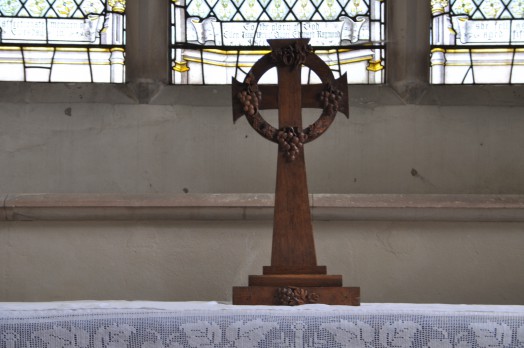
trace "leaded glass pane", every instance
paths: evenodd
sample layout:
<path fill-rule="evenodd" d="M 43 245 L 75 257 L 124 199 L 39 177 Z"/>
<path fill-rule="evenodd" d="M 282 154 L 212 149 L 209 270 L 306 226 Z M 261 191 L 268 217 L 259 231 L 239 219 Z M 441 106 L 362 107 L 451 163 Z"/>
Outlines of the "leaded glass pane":
<path fill-rule="evenodd" d="M 278 38 L 310 38 L 310 43 L 318 54 L 325 60 L 337 76 L 347 72 L 349 83 L 362 84 L 371 84 L 384 83 L 385 27 L 385 0 L 169 0 L 171 4 L 171 40 L 172 84 L 229 84 L 232 77 L 242 80 L 253 64 L 263 55 L 269 52 L 267 39 Z M 304 68 L 304 83 L 316 82 L 317 78 Z M 271 78 L 264 76 L 264 82 L 276 83 L 276 74 Z"/>
<path fill-rule="evenodd" d="M 102 82 L 123 83 L 125 79 L 125 12 L 126 0 L 0 0 L 0 80 L 7 81 L 52 82 Z"/>
<path fill-rule="evenodd" d="M 524 83 L 524 0 L 430 0 L 432 9 L 431 48 L 431 62 L 430 81 L 434 84 L 518 84 Z"/>

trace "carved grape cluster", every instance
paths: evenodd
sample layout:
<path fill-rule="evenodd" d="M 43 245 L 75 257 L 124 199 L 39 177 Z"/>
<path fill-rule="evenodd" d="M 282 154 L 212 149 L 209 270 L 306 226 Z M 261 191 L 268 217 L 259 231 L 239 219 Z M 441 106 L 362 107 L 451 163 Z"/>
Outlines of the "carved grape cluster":
<path fill-rule="evenodd" d="M 330 85 L 326 85 L 328 86 L 321 92 L 321 98 L 322 104 L 324 109 L 331 113 L 337 112 L 339 107 L 339 103 L 342 99 L 343 93 L 339 90 Z"/>
<path fill-rule="evenodd" d="M 312 51 L 311 45 L 305 44 L 300 42 L 296 42 L 286 47 L 272 50 L 272 56 L 273 60 L 279 65 L 289 66 L 293 68 L 297 67 L 305 63 L 307 57 Z"/>
<path fill-rule="evenodd" d="M 258 112 L 259 104 L 262 98 L 262 94 L 258 87 L 254 76 L 251 71 L 246 78 L 245 82 L 247 86 L 246 90 L 242 91 L 237 94 L 237 97 L 240 101 L 243 107 L 243 110 L 246 115 L 251 116 L 255 115 Z"/>
<path fill-rule="evenodd" d="M 280 147 L 280 151 L 284 153 L 284 155 L 288 161 L 293 161 L 300 152 L 300 150 L 307 138 L 307 135 L 293 127 L 287 127 L 278 131 L 277 136 L 277 140 Z"/>
<path fill-rule="evenodd" d="M 276 295 L 278 304 L 281 305 L 293 306 L 306 304 L 311 303 L 317 303 L 319 299 L 319 295 L 315 293 L 309 294 L 307 290 L 302 288 L 294 287 L 286 287 L 282 288 L 278 288 Z"/>
<path fill-rule="evenodd" d="M 243 106 L 243 110 L 246 114 L 247 115 L 252 116 L 258 111 L 259 103 L 259 102 L 261 95 L 260 91 L 257 93 L 250 93 L 247 91 L 241 91 L 243 92 L 239 92 L 237 96 L 241 102 Z"/>

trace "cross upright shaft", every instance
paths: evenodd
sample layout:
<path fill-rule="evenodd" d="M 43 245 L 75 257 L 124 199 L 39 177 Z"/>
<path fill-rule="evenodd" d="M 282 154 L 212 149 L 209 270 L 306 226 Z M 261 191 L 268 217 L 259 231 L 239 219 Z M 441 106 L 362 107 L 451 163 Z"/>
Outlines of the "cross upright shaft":
<path fill-rule="evenodd" d="M 273 237 L 271 267 L 264 268 L 264 273 L 286 274 L 318 273 L 316 262 L 316 257 L 311 220 L 304 155 L 303 148 L 297 155 L 294 161 L 289 161 L 282 151 L 278 151 Z M 278 107 L 279 128 L 291 127 L 302 128 L 301 67 L 278 66 L 277 69 L 279 85 L 278 90 Z"/>

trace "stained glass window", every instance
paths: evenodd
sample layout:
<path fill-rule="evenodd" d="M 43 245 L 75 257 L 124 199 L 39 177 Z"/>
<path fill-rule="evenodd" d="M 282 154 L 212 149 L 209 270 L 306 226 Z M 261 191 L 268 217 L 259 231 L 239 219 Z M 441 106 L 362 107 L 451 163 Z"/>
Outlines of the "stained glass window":
<path fill-rule="evenodd" d="M 310 38 L 310 43 L 317 54 L 323 58 L 333 71 L 336 77 L 347 72 L 349 83 L 364 84 L 377 84 L 384 83 L 385 51 L 385 0 L 171 0 L 171 40 L 172 84 L 229 84 L 232 77 L 242 80 L 253 64 L 264 54 L 269 52 L 267 39 L 278 38 Z M 303 69 L 303 83 L 318 83 L 318 77 L 307 69 Z M 276 75 L 268 72 L 262 79 L 261 83 L 276 83 Z"/>
<path fill-rule="evenodd" d="M 124 82 L 125 68 L 125 0 L 0 0 L 0 80 L 9 81 L 50 82 L 107 82 L 120 83 Z"/>
<path fill-rule="evenodd" d="M 524 0 L 430 0 L 432 9 L 431 48 L 431 68 L 430 81 L 434 84 L 511 84 L 524 83 Z"/>

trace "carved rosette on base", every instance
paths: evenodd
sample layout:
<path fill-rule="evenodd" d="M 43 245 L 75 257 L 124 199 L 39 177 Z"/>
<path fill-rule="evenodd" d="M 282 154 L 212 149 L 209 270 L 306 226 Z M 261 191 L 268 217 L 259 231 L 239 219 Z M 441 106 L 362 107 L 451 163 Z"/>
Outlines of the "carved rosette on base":
<path fill-rule="evenodd" d="M 238 305 L 273 305 L 277 306 L 281 305 L 290 306 L 319 303 L 333 305 L 341 305 L 360 306 L 360 287 L 306 287 L 302 288 L 288 287 L 233 287 L 233 304 Z M 291 291 L 294 294 L 288 297 L 287 293 Z"/>
<path fill-rule="evenodd" d="M 312 227 L 304 159 L 304 145 L 318 138 L 330 127 L 338 111 L 348 116 L 347 78 L 345 74 L 336 80 L 331 70 L 312 50 L 308 39 L 285 40 L 269 40 L 272 51 L 256 62 L 242 83 L 232 79 L 233 115 L 234 121 L 245 115 L 249 123 L 262 137 L 278 144 L 277 175 L 271 265 L 263 268 L 263 275 L 250 275 L 248 287 L 233 287 L 233 304 L 244 305 L 283 305 L 292 306 L 313 303 L 340 305 L 360 305 L 360 289 L 356 287 L 342 287 L 342 275 L 327 275 L 326 266 L 317 266 Z M 301 112 L 302 107 L 323 109 L 315 123 L 303 128 Z M 322 84 L 301 86 L 301 66 L 309 67 L 320 79 Z M 271 68 L 276 68 L 278 76 L 278 86 L 258 85 L 259 78 Z M 260 112 L 265 109 L 279 109 L 279 127 L 274 127 L 263 119 Z"/>
<path fill-rule="evenodd" d="M 281 288 L 277 288 L 276 294 L 277 298 L 277 302 L 281 305 L 296 306 L 294 305 L 311 304 L 318 303 L 319 298 L 318 294 L 313 292 L 309 293 L 307 289 L 295 287 L 283 287 Z"/>

